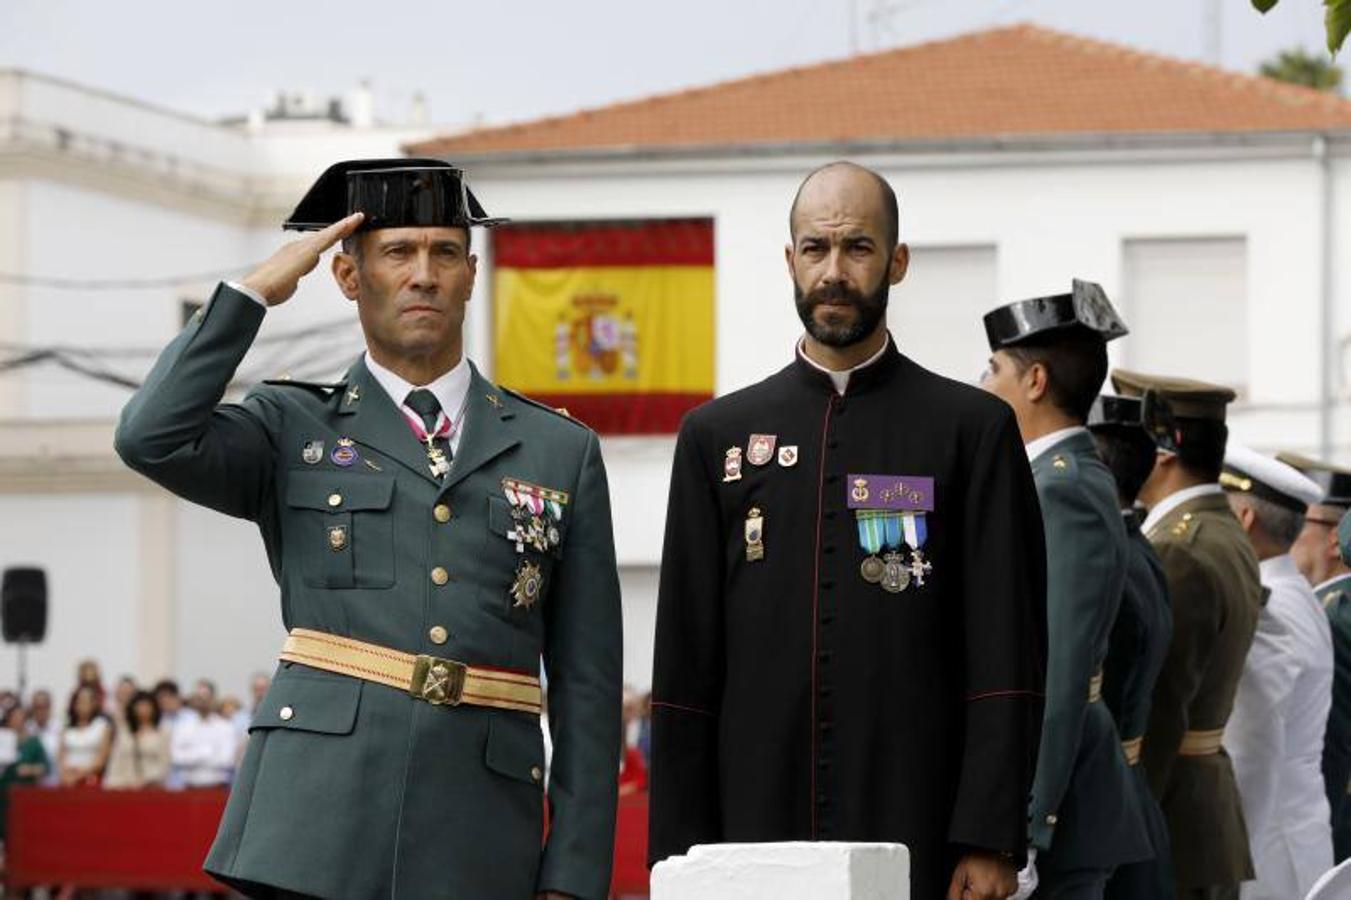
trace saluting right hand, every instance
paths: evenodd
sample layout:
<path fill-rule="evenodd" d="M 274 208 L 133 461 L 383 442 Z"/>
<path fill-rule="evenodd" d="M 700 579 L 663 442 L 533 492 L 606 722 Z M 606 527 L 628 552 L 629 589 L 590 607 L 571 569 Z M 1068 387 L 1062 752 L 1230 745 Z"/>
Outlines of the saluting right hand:
<path fill-rule="evenodd" d="M 241 283 L 262 297 L 270 307 L 283 303 L 293 295 L 300 279 L 314 269 L 325 251 L 356 231 L 364 217 L 363 213 L 357 212 L 323 229 L 286 244 L 245 278 Z"/>

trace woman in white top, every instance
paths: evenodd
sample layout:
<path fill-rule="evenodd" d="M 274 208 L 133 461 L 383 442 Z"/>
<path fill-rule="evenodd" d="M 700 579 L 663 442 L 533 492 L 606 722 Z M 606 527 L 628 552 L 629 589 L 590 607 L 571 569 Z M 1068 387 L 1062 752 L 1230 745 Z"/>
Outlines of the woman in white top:
<path fill-rule="evenodd" d="M 60 783 L 64 786 L 97 786 L 108 761 L 113 736 L 111 722 L 100 712 L 97 694 L 91 686 L 83 685 L 77 689 L 71 700 L 66 726 L 62 733 L 58 757 Z"/>

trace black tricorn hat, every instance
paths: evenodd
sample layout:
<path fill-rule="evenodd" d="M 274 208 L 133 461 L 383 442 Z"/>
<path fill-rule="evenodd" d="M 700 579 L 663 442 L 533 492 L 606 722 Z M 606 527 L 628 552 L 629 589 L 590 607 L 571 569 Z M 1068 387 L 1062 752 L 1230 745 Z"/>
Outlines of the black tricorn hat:
<path fill-rule="evenodd" d="M 1074 329 L 1085 330 L 1099 336 L 1104 343 L 1126 335 L 1128 329 L 1111 304 L 1101 286 L 1096 283 L 1074 279 L 1070 293 L 1035 298 L 1010 303 L 993 310 L 983 317 L 990 348 L 996 350 L 1022 343 L 1036 336 L 1044 336 L 1055 331 Z"/>
<path fill-rule="evenodd" d="M 366 213 L 360 231 L 394 227 L 490 227 L 510 220 L 490 217 L 467 186 L 462 170 L 440 160 L 411 158 L 342 161 L 330 166 L 314 183 L 282 226 L 286 230 L 309 231 L 320 230 L 357 211 Z"/>
<path fill-rule="evenodd" d="M 1163 449 L 1176 452 L 1176 424 L 1168 402 L 1156 392 L 1150 391 L 1140 397 L 1105 394 L 1098 397 L 1091 408 L 1087 421 L 1088 427 L 1095 432 L 1118 433 L 1137 431 L 1144 434 L 1157 446 Z"/>

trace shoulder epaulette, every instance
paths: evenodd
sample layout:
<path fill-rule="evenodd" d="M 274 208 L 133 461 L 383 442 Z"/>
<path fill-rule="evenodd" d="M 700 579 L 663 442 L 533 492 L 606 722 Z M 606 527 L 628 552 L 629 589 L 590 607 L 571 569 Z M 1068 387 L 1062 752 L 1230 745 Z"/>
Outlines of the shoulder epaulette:
<path fill-rule="evenodd" d="M 532 406 L 550 413 L 578 426 L 590 430 L 588 426 L 571 416 L 566 408 L 553 407 L 538 401 L 522 393 L 503 387 L 499 386 L 499 390 L 505 394 Z"/>
<path fill-rule="evenodd" d="M 1203 522 L 1190 512 L 1186 512 L 1168 527 L 1167 534 L 1173 539 L 1189 543 L 1194 541 Z"/>

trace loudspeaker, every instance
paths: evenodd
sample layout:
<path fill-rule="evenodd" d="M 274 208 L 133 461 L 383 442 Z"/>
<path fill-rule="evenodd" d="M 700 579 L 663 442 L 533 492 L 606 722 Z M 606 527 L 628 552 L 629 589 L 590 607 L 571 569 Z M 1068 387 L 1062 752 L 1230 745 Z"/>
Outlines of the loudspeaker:
<path fill-rule="evenodd" d="M 45 637 L 47 614 L 47 586 L 45 570 L 31 567 L 12 567 L 4 570 L 0 583 L 0 628 L 6 643 L 40 643 Z"/>

